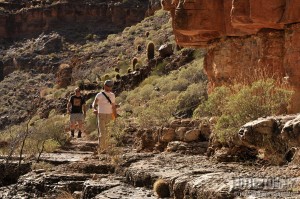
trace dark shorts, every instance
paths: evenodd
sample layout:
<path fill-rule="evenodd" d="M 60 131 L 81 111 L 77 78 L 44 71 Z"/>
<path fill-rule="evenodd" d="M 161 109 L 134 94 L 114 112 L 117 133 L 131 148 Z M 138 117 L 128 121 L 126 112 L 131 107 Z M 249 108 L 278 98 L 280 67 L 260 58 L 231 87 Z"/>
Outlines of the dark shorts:
<path fill-rule="evenodd" d="M 70 121 L 71 123 L 78 122 L 84 122 L 84 117 L 83 113 L 74 113 L 70 114 Z"/>

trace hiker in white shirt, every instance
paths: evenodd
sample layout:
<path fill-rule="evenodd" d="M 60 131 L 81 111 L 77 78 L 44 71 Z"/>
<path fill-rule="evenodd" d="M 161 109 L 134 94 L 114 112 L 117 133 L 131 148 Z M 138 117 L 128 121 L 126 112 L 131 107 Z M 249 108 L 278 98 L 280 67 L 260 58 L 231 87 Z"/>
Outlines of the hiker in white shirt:
<path fill-rule="evenodd" d="M 108 123 L 114 119 L 115 119 L 117 115 L 116 110 L 115 99 L 115 95 L 112 91 L 112 86 L 113 88 L 114 82 L 111 80 L 106 80 L 104 83 L 104 90 L 103 90 L 97 94 L 94 101 L 92 105 L 94 112 L 97 116 L 98 126 L 98 149 L 100 153 L 105 153 L 109 145 L 108 141 L 109 137 L 109 133 L 107 127 Z"/>

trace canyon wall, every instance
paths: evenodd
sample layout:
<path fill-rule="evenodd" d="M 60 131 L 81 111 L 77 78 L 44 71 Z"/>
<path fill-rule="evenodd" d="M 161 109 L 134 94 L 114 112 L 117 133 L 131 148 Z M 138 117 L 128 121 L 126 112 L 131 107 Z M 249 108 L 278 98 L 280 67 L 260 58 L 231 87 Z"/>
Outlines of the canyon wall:
<path fill-rule="evenodd" d="M 26 3 L 19 2 L 18 4 L 6 3 L 1 2 L 0 5 L 6 12 L 0 12 L 0 39 L 3 38 L 18 38 L 26 36 L 37 35 L 44 31 L 50 31 L 56 28 L 71 24 L 78 24 L 80 30 L 80 24 L 86 24 L 94 21 L 94 28 L 101 27 L 101 29 L 108 29 L 114 27 L 125 27 L 136 23 L 144 19 L 147 13 L 151 13 L 149 1 L 145 0 L 139 1 L 135 3 L 122 3 L 119 1 L 107 1 L 103 0 L 93 1 L 89 2 L 85 0 L 81 1 L 76 0 L 62 2 L 58 1 L 48 5 L 44 3 L 47 1 L 35 1 L 40 3 L 38 4 L 33 4 L 34 1 L 28 1 Z"/>
<path fill-rule="evenodd" d="M 217 86 L 229 84 L 233 81 L 249 81 L 254 80 L 260 77 L 274 77 L 285 81 L 295 92 L 290 110 L 290 114 L 300 111 L 300 48 L 300 0 L 193 0 L 161 0 L 163 8 L 171 13 L 174 32 L 177 44 L 183 46 L 202 47 L 207 49 L 204 66 L 209 79 L 209 89 L 210 91 Z"/>

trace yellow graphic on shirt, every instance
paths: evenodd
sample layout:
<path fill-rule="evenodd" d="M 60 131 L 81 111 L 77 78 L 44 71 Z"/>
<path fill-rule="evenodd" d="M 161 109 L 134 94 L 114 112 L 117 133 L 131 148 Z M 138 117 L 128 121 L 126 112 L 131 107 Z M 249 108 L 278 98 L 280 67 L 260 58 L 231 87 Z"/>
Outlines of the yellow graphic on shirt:
<path fill-rule="evenodd" d="M 81 104 L 81 99 L 75 98 L 74 99 L 74 106 L 80 106 Z"/>

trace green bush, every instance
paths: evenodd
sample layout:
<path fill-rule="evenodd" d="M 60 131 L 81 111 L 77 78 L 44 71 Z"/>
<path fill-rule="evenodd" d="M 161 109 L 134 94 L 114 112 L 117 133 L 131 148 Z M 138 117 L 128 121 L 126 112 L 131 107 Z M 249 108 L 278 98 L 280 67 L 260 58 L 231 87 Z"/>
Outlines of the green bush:
<path fill-rule="evenodd" d="M 176 98 L 173 98 L 178 94 L 174 94 L 176 95 L 171 97 L 158 98 L 154 100 L 151 101 L 147 106 L 148 107 L 142 107 L 136 108 L 136 112 L 138 113 L 138 122 L 141 127 L 145 127 L 158 126 L 165 124 L 172 118 L 172 116 L 176 109 Z"/>
<path fill-rule="evenodd" d="M 89 136 L 89 138 L 93 140 L 97 140 L 98 135 L 97 126 L 97 118 L 95 114 L 94 114 L 92 110 L 88 110 L 90 111 L 87 111 L 86 116 L 85 122 L 86 121 L 85 127 L 85 131 Z"/>
<path fill-rule="evenodd" d="M 56 115 L 52 117 L 44 120 L 39 121 L 35 124 L 36 126 L 36 133 L 32 135 L 34 135 L 34 139 L 39 139 L 46 140 L 51 139 L 58 143 L 59 145 L 63 146 L 67 141 L 67 137 L 65 132 L 65 128 L 68 124 L 69 117 L 65 117 L 61 115 Z"/>
<path fill-rule="evenodd" d="M 2 154 L 10 156 L 10 154 L 19 155 L 23 140 L 24 142 L 24 147 L 22 153 L 27 155 L 27 157 L 32 156 L 36 157 L 43 152 L 51 152 L 63 145 L 67 143 L 67 137 L 64 131 L 65 127 L 67 123 L 67 118 L 59 115 L 58 115 L 45 119 L 41 120 L 35 119 L 31 119 L 30 123 L 24 123 L 17 125 L 13 126 L 7 130 L 1 133 L 0 139 L 9 143 L 9 148 L 1 150 Z M 27 130 L 27 124 L 29 125 Z"/>
<path fill-rule="evenodd" d="M 178 105 L 177 106 L 177 111 L 180 112 L 190 112 L 190 110 L 194 110 L 200 103 L 200 102 L 204 100 L 206 95 L 206 85 L 202 83 L 196 83 L 189 85 L 187 89 L 183 92 L 180 92 L 177 97 L 177 101 Z M 190 116 L 191 114 L 192 113 L 187 114 Z"/>
<path fill-rule="evenodd" d="M 284 87 L 278 84 L 272 79 L 265 79 L 254 82 L 250 85 L 240 85 L 242 84 L 235 85 L 229 88 L 224 86 L 215 89 L 208 97 L 209 98 L 194 111 L 194 116 L 198 117 L 203 116 L 217 116 L 218 118 L 215 127 L 216 136 L 222 143 L 227 143 L 234 139 L 234 137 L 242 125 L 252 120 L 254 120 L 260 117 L 279 114 L 282 114 L 281 110 L 286 109 L 293 93 Z"/>
<path fill-rule="evenodd" d="M 115 146 L 122 146 L 124 144 L 123 141 L 123 137 L 125 133 L 124 132 L 125 129 L 128 124 L 124 119 L 120 117 L 115 120 L 111 122 L 110 123 L 108 126 L 108 130 L 111 136 L 110 143 L 114 145 Z"/>
<path fill-rule="evenodd" d="M 139 126 L 146 127 L 156 125 L 160 125 L 164 124 L 174 117 L 174 115 L 178 112 L 183 115 L 190 116 L 199 103 L 206 98 L 206 78 L 202 70 L 202 65 L 203 59 L 201 58 L 190 64 L 183 67 L 179 70 L 173 71 L 170 74 L 161 76 L 157 75 L 152 75 L 144 80 L 139 86 L 133 90 L 125 92 L 118 96 L 117 100 L 121 105 L 120 109 L 125 117 L 133 117 Z"/>
<path fill-rule="evenodd" d="M 228 97 L 231 93 L 230 89 L 229 87 L 221 86 L 223 87 L 219 87 L 215 88 L 213 92 L 209 94 L 209 96 L 207 100 L 199 105 L 194 112 L 194 116 L 196 117 L 209 116 L 221 116 L 225 105 L 227 103 Z"/>

